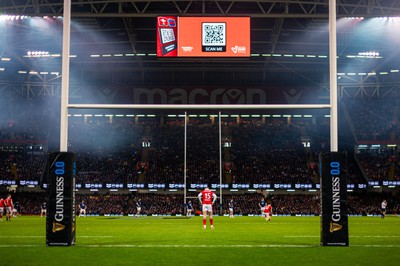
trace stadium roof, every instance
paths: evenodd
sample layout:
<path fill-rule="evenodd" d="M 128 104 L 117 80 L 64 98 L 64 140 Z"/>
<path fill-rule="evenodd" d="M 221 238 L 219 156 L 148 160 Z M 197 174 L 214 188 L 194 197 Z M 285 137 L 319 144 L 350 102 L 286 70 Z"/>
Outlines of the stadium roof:
<path fill-rule="evenodd" d="M 329 82 L 329 63 L 328 0 L 298 0 L 182 1 L 92 0 L 72 0 L 71 45 L 71 81 L 85 79 L 97 81 L 100 76 L 106 76 L 114 82 L 145 86 L 158 85 L 237 85 L 298 85 L 327 86 Z M 400 0 L 337 0 L 337 47 L 339 84 L 386 84 L 399 87 L 400 75 L 399 56 Z M 1 0 L 0 5 L 0 32 L 2 37 L 0 43 L 0 83 L 8 82 L 2 72 L 9 71 L 6 76 L 18 81 L 39 82 L 53 80 L 58 81 L 61 70 L 63 0 Z M 251 58 L 156 58 L 156 17 L 161 15 L 186 16 L 249 16 L 251 23 Z"/>

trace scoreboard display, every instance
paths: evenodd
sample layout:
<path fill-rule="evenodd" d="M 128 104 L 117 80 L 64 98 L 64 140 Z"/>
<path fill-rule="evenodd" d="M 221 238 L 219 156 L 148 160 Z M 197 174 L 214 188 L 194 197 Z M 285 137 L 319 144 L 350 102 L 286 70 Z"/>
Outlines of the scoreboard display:
<path fill-rule="evenodd" d="M 250 17 L 185 17 L 163 16 L 157 18 L 157 57 L 250 57 Z"/>

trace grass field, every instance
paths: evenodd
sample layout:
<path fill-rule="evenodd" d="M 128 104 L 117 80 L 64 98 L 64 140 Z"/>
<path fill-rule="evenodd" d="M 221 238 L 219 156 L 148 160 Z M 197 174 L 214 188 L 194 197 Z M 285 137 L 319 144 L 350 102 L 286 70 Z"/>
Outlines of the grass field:
<path fill-rule="evenodd" d="M 45 218 L 26 216 L 15 218 L 10 222 L 0 222 L 0 246 L 1 250 L 0 265 L 159 265 L 306 265 L 400 265 L 400 218 L 396 216 L 381 219 L 377 217 L 349 217 L 350 247 L 320 247 L 319 242 L 319 217 L 274 217 L 270 223 L 259 217 L 214 217 L 216 229 L 201 229 L 201 217 L 194 217 L 187 219 L 176 217 L 139 217 L 77 217 L 76 245 L 69 247 L 46 247 L 45 230 Z"/>

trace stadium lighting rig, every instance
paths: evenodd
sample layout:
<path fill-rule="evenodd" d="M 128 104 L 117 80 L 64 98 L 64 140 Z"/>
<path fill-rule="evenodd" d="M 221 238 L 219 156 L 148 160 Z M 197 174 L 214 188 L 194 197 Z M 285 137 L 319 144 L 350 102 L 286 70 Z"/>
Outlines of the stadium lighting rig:
<path fill-rule="evenodd" d="M 29 19 L 30 17 L 31 16 L 19 15 L 0 15 L 0 21 L 13 21 Z"/>

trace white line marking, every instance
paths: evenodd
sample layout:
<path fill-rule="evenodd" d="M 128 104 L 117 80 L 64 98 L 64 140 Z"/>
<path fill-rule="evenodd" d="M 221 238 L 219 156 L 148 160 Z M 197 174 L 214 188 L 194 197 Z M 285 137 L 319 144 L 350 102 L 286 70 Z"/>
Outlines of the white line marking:
<path fill-rule="evenodd" d="M 400 238 L 400 236 L 386 236 L 382 235 L 370 236 L 359 236 L 355 235 L 355 236 L 352 235 L 348 237 L 351 238 Z M 284 236 L 282 237 L 291 238 L 317 238 L 321 236 L 313 235 L 292 235 L 290 236 Z"/>
<path fill-rule="evenodd" d="M 154 245 L 148 244 L 150 245 L 121 244 L 109 245 L 111 244 L 97 245 L 87 245 L 76 245 L 80 247 L 97 248 L 274 248 L 272 247 L 281 248 L 304 248 L 315 247 L 319 245 Z M 15 247 L 42 247 L 46 245 L 31 245 L 0 245 L 0 248 Z"/>
<path fill-rule="evenodd" d="M 0 238 L 42 238 L 45 236 L 0 236 Z"/>
<path fill-rule="evenodd" d="M 282 237 L 291 238 L 312 238 L 321 237 L 319 236 L 305 235 L 295 235 L 291 236 L 284 236 Z"/>
<path fill-rule="evenodd" d="M 14 248 L 29 247 L 42 247 L 46 245 L 0 245 L 0 248 Z"/>
<path fill-rule="evenodd" d="M 374 247 L 378 248 L 385 247 L 396 248 L 400 247 L 400 245 L 352 245 L 350 246 L 359 247 Z"/>
<path fill-rule="evenodd" d="M 273 247 L 284 248 L 303 248 L 314 247 L 317 245 L 261 245 L 208 245 L 155 245 L 133 245 L 127 244 L 125 245 L 85 245 L 85 247 L 89 247 L 94 248 L 103 247 L 116 248 L 114 247 L 121 248 L 269 248 Z"/>
<path fill-rule="evenodd" d="M 0 238 L 45 238 L 45 236 L 0 236 Z M 111 238 L 114 236 L 80 236 L 78 235 L 75 237 L 80 238 Z"/>
<path fill-rule="evenodd" d="M 400 238 L 400 236 L 390 236 L 379 235 L 375 236 L 350 236 L 350 238 L 356 237 L 361 238 Z"/>
<path fill-rule="evenodd" d="M 113 238 L 113 236 L 84 236 L 76 235 L 76 238 Z"/>
<path fill-rule="evenodd" d="M 349 238 L 400 238 L 400 235 L 393 235 L 387 236 L 383 235 L 367 236 L 360 236 L 354 235 L 356 236 L 349 236 Z M 318 238 L 321 236 L 317 235 L 287 235 L 289 236 L 284 236 L 282 237 L 289 238 Z M 0 238 L 45 238 L 45 236 L 0 236 Z M 85 235 L 81 236 L 77 235 L 76 237 L 77 239 L 82 238 L 113 238 L 113 236 L 89 236 Z M 254 247 L 259 246 L 249 245 L 223 245 L 221 246 L 232 247 Z M 277 245 L 261 245 L 258 247 L 272 247 Z M 288 247 L 292 247 L 293 245 L 279 245 L 277 246 Z M 207 245 L 198 245 L 201 247 L 211 247 L 213 246 Z M 197 245 L 188 245 L 189 248 L 189 246 L 198 247 Z M 163 246 L 161 245 L 149 245 L 152 246 Z M 182 246 L 186 246 L 184 245 L 177 245 L 178 247 Z M 168 246 L 177 246 L 175 245 L 165 245 Z M 222 245 L 217 245 L 215 246 L 219 247 Z M 98 245 L 93 245 L 96 246 Z"/>
<path fill-rule="evenodd" d="M 118 245 L 78 245 L 77 246 L 85 248 L 145 248 L 309 248 L 318 247 L 321 245 L 150 245 L 152 244 L 146 245 L 136 245 L 132 244 Z M 400 248 L 400 245 L 350 245 L 350 247 L 361 247 L 382 248 Z M 46 247 L 46 245 L 28 245 L 0 245 L 0 248 L 14 248 L 29 247 L 27 248 L 34 247 Z"/>

